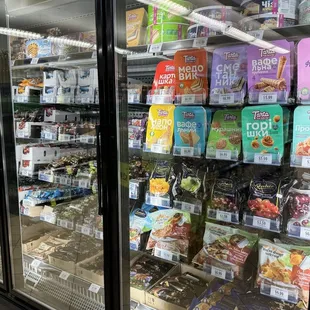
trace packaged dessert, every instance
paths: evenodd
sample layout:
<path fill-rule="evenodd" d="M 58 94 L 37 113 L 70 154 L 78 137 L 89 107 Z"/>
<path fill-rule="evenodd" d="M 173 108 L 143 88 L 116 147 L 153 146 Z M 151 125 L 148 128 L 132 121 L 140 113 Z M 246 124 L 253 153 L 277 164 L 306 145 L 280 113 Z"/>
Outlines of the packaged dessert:
<path fill-rule="evenodd" d="M 226 226 L 219 225 L 206 222 L 205 231 L 203 239 L 203 247 L 198 254 L 194 257 L 193 262 L 198 268 L 204 269 L 207 273 L 219 278 L 230 281 L 237 279 L 243 279 L 245 269 L 244 266 L 248 257 L 256 243 L 258 238 L 257 234 L 252 234 L 242 230 Z"/>
<path fill-rule="evenodd" d="M 247 46 L 242 45 L 214 49 L 213 53 L 212 70 L 210 92 L 210 105 L 218 105 L 231 106 L 243 104 L 246 95 L 247 69 Z"/>
<path fill-rule="evenodd" d="M 31 40 L 27 40 L 26 43 L 26 58 L 34 58 L 47 57 L 52 55 L 52 44 L 50 40 L 44 39 L 35 39 Z"/>
<path fill-rule="evenodd" d="M 151 96 L 152 96 L 151 101 L 153 104 L 173 103 L 174 98 L 175 94 L 175 69 L 173 60 L 169 60 L 167 61 L 163 61 L 157 64 L 154 80 L 152 85 Z"/>
<path fill-rule="evenodd" d="M 174 116 L 174 112 L 175 106 L 171 104 L 165 105 L 152 105 L 149 111 L 149 118 L 147 126 L 146 142 L 145 149 L 146 151 L 150 151 L 154 153 L 170 153 L 173 141 Z"/>
<path fill-rule="evenodd" d="M 207 57 L 207 53 L 205 49 L 192 49 L 188 50 L 181 50 L 176 52 L 174 58 L 175 69 L 176 79 L 176 102 L 183 104 L 205 104 L 208 93 L 208 85 L 207 74 L 208 68 Z"/>
<path fill-rule="evenodd" d="M 200 156 L 205 152 L 205 148 L 207 127 L 206 111 L 203 107 L 179 106 L 174 109 L 174 139 L 175 141 L 173 151 L 174 155 L 187 156 Z"/>
<path fill-rule="evenodd" d="M 242 139 L 241 130 L 241 110 L 217 110 L 214 114 L 209 135 L 206 152 L 206 158 L 214 158 L 224 160 L 238 160 L 239 156 L 241 152 L 241 143 Z"/>
<path fill-rule="evenodd" d="M 128 119 L 128 142 L 129 148 L 135 148 L 139 149 L 142 147 L 145 140 L 146 130 L 147 119 L 148 119 L 146 113 L 141 115 L 141 113 L 137 114 L 135 112 L 131 112 Z"/>
<path fill-rule="evenodd" d="M 186 39 L 187 35 L 188 24 L 186 23 L 166 22 L 161 24 L 149 25 L 147 28 L 147 44 L 155 44 L 164 42 L 168 42 Z"/>
<path fill-rule="evenodd" d="M 277 242 L 277 244 L 265 239 L 261 239 L 259 242 L 259 257 L 257 283 L 261 294 L 269 296 L 295 304 L 298 309 L 308 309 L 309 299 L 310 267 L 310 246 L 303 246 L 291 245 Z"/>
<path fill-rule="evenodd" d="M 302 25 L 306 25 L 310 23 L 310 19 L 309 2 L 308 0 L 302 0 L 304 1 L 300 1 L 300 3 L 298 7 L 299 9 L 299 18 L 298 23 Z"/>
<path fill-rule="evenodd" d="M 245 107 L 242 111 L 242 127 L 243 161 L 246 163 L 251 163 L 273 165 L 280 165 L 282 160 L 284 149 L 283 115 L 283 108 L 279 105 L 265 105 L 261 106 Z"/>
<path fill-rule="evenodd" d="M 212 5 L 214 6 L 207 6 L 196 9 L 193 12 L 197 14 L 226 23 L 227 22 L 237 22 L 240 18 L 239 8 L 230 6 L 216 5 Z"/>
<path fill-rule="evenodd" d="M 139 9 L 135 9 L 128 11 L 126 11 L 126 28 L 127 46 L 130 47 L 145 44 L 146 35 L 147 17 L 147 13 L 144 8 L 137 8 Z"/>
<path fill-rule="evenodd" d="M 283 49 L 287 50 L 287 53 L 281 54 L 269 49 L 264 49 L 251 45 L 248 48 L 248 82 L 249 104 L 265 103 L 263 104 L 272 103 L 279 103 L 286 104 L 290 95 L 291 89 L 291 56 L 290 54 L 291 46 L 289 42 L 285 40 L 279 40 L 271 42 L 274 45 Z"/>
<path fill-rule="evenodd" d="M 310 38 L 305 38 L 301 40 L 300 40 L 297 46 L 297 96 L 298 102 L 299 100 L 301 104 L 309 104 L 310 102 L 310 85 L 308 77 L 308 68 L 310 65 L 308 54 L 308 52 L 310 48 Z"/>
<path fill-rule="evenodd" d="M 168 255 L 171 261 L 180 261 L 180 257 L 186 258 L 188 255 L 191 227 L 191 218 L 189 213 L 173 209 L 167 209 L 151 213 L 150 217 L 152 221 L 152 228 L 147 245 L 146 250 L 153 250 L 153 254 L 158 257 L 164 258 Z"/>

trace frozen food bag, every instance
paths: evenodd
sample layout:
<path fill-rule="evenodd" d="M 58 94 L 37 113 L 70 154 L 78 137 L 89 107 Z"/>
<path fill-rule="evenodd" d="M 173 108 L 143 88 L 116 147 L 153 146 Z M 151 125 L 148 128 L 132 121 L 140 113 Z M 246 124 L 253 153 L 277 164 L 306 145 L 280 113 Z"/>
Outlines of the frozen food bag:
<path fill-rule="evenodd" d="M 194 107 L 189 106 L 185 107 L 181 106 L 177 106 L 174 111 L 174 140 L 175 140 L 173 153 L 174 155 L 187 156 L 201 156 L 205 151 L 206 135 L 207 127 L 206 110 L 202 107 Z"/>
<path fill-rule="evenodd" d="M 162 61 L 157 65 L 151 92 L 151 102 L 154 104 L 164 104 L 164 103 L 168 104 L 173 103 L 174 98 L 175 94 L 175 68 L 173 59 L 166 61 Z"/>
<path fill-rule="evenodd" d="M 257 283 L 261 294 L 292 303 L 297 305 L 298 309 L 308 309 L 309 297 L 310 271 L 310 246 L 301 246 L 277 243 L 276 244 L 268 240 L 262 239 L 259 242 L 259 253 L 258 272 Z"/>
<path fill-rule="evenodd" d="M 291 70 L 290 66 L 291 58 L 290 54 L 291 46 L 289 42 L 285 40 L 272 41 L 272 44 L 285 50 L 287 50 L 287 53 L 278 53 L 272 50 L 259 47 L 252 45 L 248 46 L 248 82 L 249 104 L 255 104 L 259 103 L 266 104 L 279 103 L 286 104 L 290 95 L 291 89 Z"/>
<path fill-rule="evenodd" d="M 237 46 L 231 46 L 215 49 L 213 53 L 211 82 L 210 91 L 210 105 L 234 106 L 243 104 L 246 94 L 247 89 L 246 85 L 247 81 L 247 46 L 243 45 L 239 45 Z"/>
<path fill-rule="evenodd" d="M 245 107 L 242 111 L 242 132 L 243 158 L 244 162 L 251 163 L 273 165 L 280 165 L 283 156 L 284 148 L 283 116 L 283 108 L 279 105 L 263 105 L 261 106 L 255 106 Z"/>
<path fill-rule="evenodd" d="M 310 89 L 309 72 L 308 68 L 310 67 L 309 55 L 310 45 L 310 38 L 305 38 L 301 40 L 300 40 L 297 46 L 297 99 L 303 104 L 309 104 L 310 102 Z"/>
<path fill-rule="evenodd" d="M 241 142 L 242 138 L 241 129 L 241 111 L 237 110 L 219 110 L 214 113 L 207 145 L 206 154 L 206 158 L 213 158 L 225 160 L 238 160 L 241 150 Z"/>
<path fill-rule="evenodd" d="M 145 150 L 150 151 L 154 153 L 170 153 L 173 141 L 174 116 L 174 112 L 175 106 L 171 104 L 169 105 L 152 105 L 149 111 L 149 118 L 147 126 L 146 143 Z"/>
<path fill-rule="evenodd" d="M 183 104 L 205 104 L 208 93 L 208 85 L 207 74 L 208 70 L 207 53 L 205 49 L 191 49 L 189 50 L 181 50 L 176 52 L 174 58 L 175 71 L 176 79 L 176 102 Z"/>

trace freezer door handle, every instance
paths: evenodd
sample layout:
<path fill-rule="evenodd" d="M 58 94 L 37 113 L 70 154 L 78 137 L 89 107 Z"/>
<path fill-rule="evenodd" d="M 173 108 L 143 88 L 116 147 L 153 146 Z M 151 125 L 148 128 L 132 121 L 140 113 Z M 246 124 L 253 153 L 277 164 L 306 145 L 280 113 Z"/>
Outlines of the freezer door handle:
<path fill-rule="evenodd" d="M 102 181 L 103 173 L 102 164 L 101 159 L 102 161 L 101 152 L 101 130 L 100 125 L 96 125 L 96 140 L 97 160 L 97 182 L 98 202 L 98 213 L 99 215 L 103 215 L 103 208 L 102 192 L 103 190 L 102 185 Z"/>

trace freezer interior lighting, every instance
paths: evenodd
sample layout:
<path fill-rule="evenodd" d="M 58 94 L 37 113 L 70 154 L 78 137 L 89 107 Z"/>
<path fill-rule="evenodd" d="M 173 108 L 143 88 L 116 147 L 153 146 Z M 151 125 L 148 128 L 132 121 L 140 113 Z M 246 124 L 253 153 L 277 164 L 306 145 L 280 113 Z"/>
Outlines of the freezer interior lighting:
<path fill-rule="evenodd" d="M 229 26 L 223 33 L 226 35 L 242 41 L 250 43 L 255 40 L 255 37 L 240 30 L 231 26 Z"/>

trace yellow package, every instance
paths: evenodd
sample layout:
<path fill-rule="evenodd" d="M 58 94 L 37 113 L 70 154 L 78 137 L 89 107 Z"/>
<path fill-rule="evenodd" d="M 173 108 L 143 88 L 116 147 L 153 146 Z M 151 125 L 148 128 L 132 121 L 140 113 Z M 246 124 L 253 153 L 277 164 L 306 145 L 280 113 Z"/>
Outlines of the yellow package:
<path fill-rule="evenodd" d="M 130 47 L 145 44 L 146 38 L 147 12 L 144 8 L 139 8 L 137 9 L 131 10 L 126 12 L 126 28 L 127 46 Z"/>
<path fill-rule="evenodd" d="M 173 142 L 174 116 L 174 112 L 175 106 L 171 104 L 164 105 L 152 105 L 149 111 L 149 118 L 147 127 L 146 144 L 146 150 L 156 153 L 170 153 Z"/>

